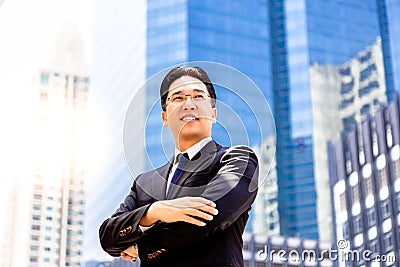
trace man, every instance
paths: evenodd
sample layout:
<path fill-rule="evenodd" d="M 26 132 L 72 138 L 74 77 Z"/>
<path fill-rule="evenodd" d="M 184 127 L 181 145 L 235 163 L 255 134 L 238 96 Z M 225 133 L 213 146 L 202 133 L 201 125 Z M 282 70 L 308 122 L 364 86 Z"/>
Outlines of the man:
<path fill-rule="evenodd" d="M 134 181 L 129 194 L 114 214 L 103 222 L 99 231 L 101 244 L 104 250 L 113 256 L 122 256 L 124 259 L 134 261 L 140 256 L 142 266 L 172 266 L 176 267 L 207 266 L 231 266 L 240 267 L 244 265 L 242 251 L 242 235 L 248 219 L 248 213 L 257 193 L 258 162 L 254 152 L 247 146 L 222 147 L 211 139 L 212 124 L 215 122 L 217 113 L 215 106 L 216 96 L 213 85 L 205 71 L 198 67 L 178 67 L 171 70 L 164 79 L 160 88 L 161 105 L 163 110 L 161 115 L 164 125 L 169 127 L 174 138 L 176 147 L 175 157 L 165 165 L 157 169 L 139 175 Z"/>

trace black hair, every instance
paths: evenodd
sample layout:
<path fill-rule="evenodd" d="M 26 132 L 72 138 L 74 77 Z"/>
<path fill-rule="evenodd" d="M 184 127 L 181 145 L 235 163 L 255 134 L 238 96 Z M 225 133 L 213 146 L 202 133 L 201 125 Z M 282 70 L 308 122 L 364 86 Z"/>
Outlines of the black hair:
<path fill-rule="evenodd" d="M 189 76 L 195 78 L 199 80 L 205 84 L 208 92 L 211 99 L 211 103 L 213 108 L 215 107 L 216 99 L 216 95 L 214 87 L 209 77 L 205 71 L 201 68 L 196 66 L 182 67 L 184 66 L 178 66 L 169 71 L 167 75 L 164 78 L 161 84 L 160 89 L 161 106 L 163 111 L 167 110 L 166 109 L 166 103 L 167 97 L 169 90 L 170 85 L 176 80 L 183 76 Z"/>

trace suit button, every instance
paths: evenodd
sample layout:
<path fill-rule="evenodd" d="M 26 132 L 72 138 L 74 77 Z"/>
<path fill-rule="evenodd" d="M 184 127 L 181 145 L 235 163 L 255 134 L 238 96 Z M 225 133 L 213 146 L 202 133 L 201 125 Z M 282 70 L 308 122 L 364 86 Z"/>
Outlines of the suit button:
<path fill-rule="evenodd" d="M 125 235 L 123 230 L 122 229 L 119 233 L 120 236 L 123 237 Z"/>
<path fill-rule="evenodd" d="M 161 252 L 166 252 L 166 250 L 164 249 L 160 249 Z"/>
<path fill-rule="evenodd" d="M 157 250 L 157 254 L 161 254 L 162 253 L 161 250 Z"/>
<path fill-rule="evenodd" d="M 153 259 L 154 256 L 153 255 L 149 253 L 148 256 L 149 259 Z"/>

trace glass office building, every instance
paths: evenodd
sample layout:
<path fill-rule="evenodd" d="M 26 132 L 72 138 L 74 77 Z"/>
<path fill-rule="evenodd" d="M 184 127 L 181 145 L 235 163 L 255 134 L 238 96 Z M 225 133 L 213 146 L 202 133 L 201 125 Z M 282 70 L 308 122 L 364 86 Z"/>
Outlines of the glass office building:
<path fill-rule="evenodd" d="M 207 61 L 216 62 L 228 65 L 240 71 L 254 81 L 267 99 L 272 100 L 270 64 L 271 60 L 270 55 L 267 4 L 262 1 L 236 1 L 221 5 L 213 1 L 172 1 L 148 0 L 147 33 L 147 78 L 166 68 L 178 64 L 195 61 Z M 227 117 L 225 112 L 219 112 L 218 121 L 213 128 L 213 138 L 221 144 L 227 146 L 235 144 L 234 132 L 226 130 L 230 128 L 237 128 L 238 118 L 245 124 L 248 140 L 237 140 L 250 146 L 259 145 L 262 141 L 257 134 L 256 120 L 252 116 L 252 110 L 245 103 L 228 88 L 221 86 L 216 86 L 217 97 L 221 102 L 217 103 L 217 107 L 220 111 L 228 107 L 239 117 Z M 157 83 L 149 82 L 147 92 L 147 109 L 149 113 L 146 126 L 146 148 L 151 165 L 155 167 L 164 164 L 169 157 L 168 149 L 174 146 L 172 139 L 161 141 L 161 135 L 162 123 L 160 117 L 161 110 L 159 102 L 155 103 L 152 99 L 158 99 L 160 81 Z M 214 82 L 217 78 L 211 71 L 210 77 Z"/>
<path fill-rule="evenodd" d="M 326 153 L 326 143 L 317 140 L 329 140 L 323 132 L 338 133 L 343 126 L 324 128 L 315 118 L 322 112 L 338 113 L 338 107 L 331 105 L 318 105 L 322 97 L 329 102 L 329 91 L 334 89 L 327 87 L 313 88 L 326 93 L 318 96 L 311 90 L 312 82 L 310 74 L 314 65 L 320 64 L 340 66 L 377 41 L 381 37 L 385 72 L 386 94 L 390 100 L 395 86 L 388 86 L 393 80 L 387 80 L 394 75 L 394 66 L 398 61 L 391 55 L 397 53 L 394 49 L 385 52 L 385 47 L 390 43 L 395 46 L 397 32 L 391 35 L 396 27 L 395 23 L 396 19 L 388 8 L 383 9 L 382 4 L 398 8 L 394 1 L 357 0 L 347 1 L 333 1 L 289 0 L 285 1 L 270 1 L 271 37 L 275 117 L 277 128 L 277 162 L 281 235 L 294 235 L 327 241 L 332 238 L 330 231 L 330 210 L 326 203 L 330 203 Z"/>

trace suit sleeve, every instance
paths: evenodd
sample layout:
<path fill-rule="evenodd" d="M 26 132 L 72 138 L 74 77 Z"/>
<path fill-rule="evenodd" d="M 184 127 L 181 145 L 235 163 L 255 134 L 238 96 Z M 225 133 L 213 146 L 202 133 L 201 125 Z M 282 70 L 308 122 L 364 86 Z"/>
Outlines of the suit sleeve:
<path fill-rule="evenodd" d="M 156 251 L 163 251 L 162 255 L 170 255 L 175 253 L 193 243 L 203 239 L 217 231 L 222 231 L 234 223 L 241 215 L 249 210 L 256 196 L 258 184 L 258 162 L 255 154 L 249 147 L 243 146 L 237 146 L 229 149 L 225 152 L 220 161 L 220 168 L 216 176 L 211 179 L 202 195 L 202 197 L 212 200 L 216 203 L 219 214 L 213 217 L 215 218 L 202 227 L 183 222 L 171 223 L 170 224 L 162 223 L 158 224 L 146 235 L 138 241 L 140 258 L 144 261 L 150 261 L 154 258 L 153 254 L 160 254 Z"/>
<path fill-rule="evenodd" d="M 99 229 L 99 235 L 100 243 L 104 251 L 105 251 L 112 256 L 116 257 L 120 257 L 120 252 L 124 250 L 135 243 L 143 234 L 139 227 L 140 219 L 143 217 L 150 205 L 149 204 L 139 207 L 138 205 L 136 187 L 136 179 L 131 189 L 130 193 L 126 197 L 124 201 L 112 216 L 102 223 Z"/>

